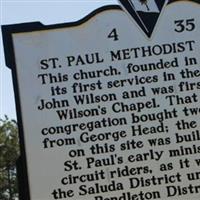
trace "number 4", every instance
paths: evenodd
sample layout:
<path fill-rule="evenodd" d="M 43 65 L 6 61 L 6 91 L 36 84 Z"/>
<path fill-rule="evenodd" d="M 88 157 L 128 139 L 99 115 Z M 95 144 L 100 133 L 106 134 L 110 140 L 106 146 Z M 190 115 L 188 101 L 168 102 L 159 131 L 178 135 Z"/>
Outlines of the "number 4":
<path fill-rule="evenodd" d="M 108 38 L 113 39 L 115 41 L 119 40 L 119 34 L 118 36 L 117 31 L 115 27 L 110 33 L 109 32 Z"/>

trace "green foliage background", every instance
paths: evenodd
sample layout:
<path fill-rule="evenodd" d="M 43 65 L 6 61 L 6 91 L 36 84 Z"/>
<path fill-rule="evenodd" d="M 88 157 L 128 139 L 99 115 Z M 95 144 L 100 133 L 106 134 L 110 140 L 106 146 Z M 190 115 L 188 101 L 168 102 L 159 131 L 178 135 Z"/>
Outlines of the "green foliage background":
<path fill-rule="evenodd" d="M 18 195 L 16 172 L 16 161 L 19 155 L 19 146 L 18 133 L 17 122 L 13 120 L 8 119 L 7 115 L 6 117 L 5 115 L 5 119 L 0 119 L 0 199 L 3 200 L 15 200 Z"/>

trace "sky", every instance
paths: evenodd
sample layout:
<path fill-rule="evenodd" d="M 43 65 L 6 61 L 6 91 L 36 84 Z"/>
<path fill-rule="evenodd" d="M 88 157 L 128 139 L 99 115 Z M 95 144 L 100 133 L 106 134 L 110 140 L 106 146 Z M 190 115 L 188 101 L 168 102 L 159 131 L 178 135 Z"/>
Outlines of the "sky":
<path fill-rule="evenodd" d="M 49 24 L 55 24 L 71 22 L 76 21 L 82 18 L 87 15 L 95 9 L 104 5 L 109 5 L 118 4 L 117 0 L 57 0 L 59 1 L 51 0 L 0 0 L 0 20 L 1 25 L 13 24 L 17 24 L 27 22 L 34 22 L 38 21 L 46 25 Z M 1 32 L 0 34 L 0 118 L 2 119 L 6 115 L 11 119 L 16 119 L 16 112 L 13 85 L 12 81 L 11 70 L 6 67 L 5 64 L 3 45 Z"/>

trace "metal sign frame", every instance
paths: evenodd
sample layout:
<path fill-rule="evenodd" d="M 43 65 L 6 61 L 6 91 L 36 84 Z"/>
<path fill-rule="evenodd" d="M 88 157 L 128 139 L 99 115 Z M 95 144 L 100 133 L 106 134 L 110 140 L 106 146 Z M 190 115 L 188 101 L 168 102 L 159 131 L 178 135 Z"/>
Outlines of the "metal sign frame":
<path fill-rule="evenodd" d="M 120 6 L 116 5 L 113 5 L 109 6 L 105 6 L 98 9 L 94 11 L 82 19 L 76 22 L 59 24 L 53 25 L 49 25 L 45 26 L 39 22 L 26 23 L 13 25 L 3 25 L 2 28 L 3 41 L 5 54 L 5 58 L 6 64 L 12 71 L 13 82 L 14 88 L 15 98 L 17 113 L 17 117 L 19 130 L 20 146 L 21 155 L 19 160 L 17 164 L 18 168 L 20 195 L 20 199 L 25 200 L 30 200 L 30 190 L 28 178 L 27 164 L 25 144 L 23 126 L 23 122 L 21 112 L 21 106 L 19 92 L 18 79 L 16 69 L 15 54 L 13 45 L 12 34 L 17 33 L 36 31 L 48 30 L 52 30 L 58 28 L 63 28 L 79 26 L 79 25 L 83 24 L 96 15 L 101 12 L 107 11 L 110 10 L 119 10 L 123 9 Z M 195 2 L 200 4 L 200 0 L 193 0 Z M 168 3 L 172 3 L 176 1 L 172 0 Z"/>
<path fill-rule="evenodd" d="M 95 10 L 80 20 L 79 21 L 67 23 L 51 25 L 44 25 L 39 22 L 26 23 L 11 25 L 3 25 L 2 27 L 3 45 L 4 45 L 5 57 L 6 66 L 10 68 L 12 71 L 12 76 L 14 89 L 16 109 L 17 113 L 17 117 L 19 133 L 20 145 L 20 157 L 17 162 L 17 166 L 19 185 L 19 194 L 20 200 L 30 200 L 30 190 L 28 178 L 27 164 L 25 144 L 24 137 L 23 123 L 21 113 L 20 98 L 19 93 L 17 73 L 16 70 L 15 55 L 12 38 L 12 34 L 16 33 L 47 30 L 52 30 L 58 28 L 63 28 L 79 26 L 79 25 L 83 24 L 99 13 L 107 10 L 111 10 L 113 9 L 117 10 L 121 10 L 121 7 L 117 5 L 110 5 L 108 6 L 104 6 Z"/>

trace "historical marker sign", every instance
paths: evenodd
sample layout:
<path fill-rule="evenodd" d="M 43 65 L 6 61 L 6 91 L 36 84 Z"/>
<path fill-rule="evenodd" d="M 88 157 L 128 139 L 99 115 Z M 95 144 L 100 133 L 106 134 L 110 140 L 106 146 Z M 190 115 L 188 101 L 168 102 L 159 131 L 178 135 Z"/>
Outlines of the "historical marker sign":
<path fill-rule="evenodd" d="M 31 200 L 51 200 L 58 199 L 81 200 L 138 200 L 155 199 L 198 200 L 200 196 L 200 143 L 200 59 L 200 8 L 199 1 L 176 1 L 172 3 L 165 1 L 126 1 L 120 1 L 125 11 L 118 6 L 110 6 L 99 9 L 80 21 L 75 23 L 47 26 L 36 23 L 3 26 L 3 35 L 7 65 L 12 68 L 15 85 L 16 99 L 18 107 L 18 116 L 21 126 L 21 144 L 24 149 L 28 187 Z"/>

